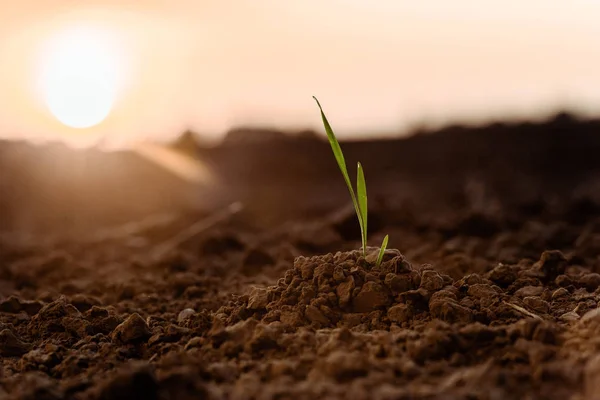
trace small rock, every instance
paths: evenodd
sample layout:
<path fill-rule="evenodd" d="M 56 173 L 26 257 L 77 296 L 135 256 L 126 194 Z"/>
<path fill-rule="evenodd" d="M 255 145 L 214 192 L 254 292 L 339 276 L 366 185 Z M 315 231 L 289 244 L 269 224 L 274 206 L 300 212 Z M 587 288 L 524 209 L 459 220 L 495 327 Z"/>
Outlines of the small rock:
<path fill-rule="evenodd" d="M 195 310 L 194 310 L 190 308 L 186 308 L 179 313 L 177 318 L 177 322 L 180 324 L 191 317 L 195 314 Z"/>
<path fill-rule="evenodd" d="M 316 307 L 311 305 L 310 305 L 306 307 L 305 313 L 305 317 L 312 322 L 317 323 L 319 323 L 323 325 L 329 325 L 330 323 L 329 319 Z"/>
<path fill-rule="evenodd" d="M 555 290 L 552 295 L 552 300 L 555 300 L 569 295 L 569 291 L 566 289 L 562 287 Z"/>
<path fill-rule="evenodd" d="M 535 296 L 539 296 L 543 293 L 544 289 L 543 287 L 539 286 L 525 286 L 515 292 L 515 295 L 523 298 L 528 297 Z"/>
<path fill-rule="evenodd" d="M 355 312 L 364 313 L 374 311 L 389 304 L 390 299 L 386 287 L 377 282 L 369 281 L 364 284 L 358 294 L 353 300 L 353 308 Z"/>
<path fill-rule="evenodd" d="M 425 270 L 422 274 L 420 287 L 430 292 L 433 292 L 442 289 L 444 286 L 444 280 L 442 276 L 438 272 L 431 270 Z"/>
<path fill-rule="evenodd" d="M 589 292 L 594 292 L 600 285 L 600 274 L 596 273 L 591 273 L 584 275 L 580 280 L 581 284 L 583 284 Z"/>
<path fill-rule="evenodd" d="M 113 341 L 119 342 L 127 344 L 145 341 L 152 335 L 146 322 L 139 314 L 135 313 L 131 315 L 113 331 L 112 336 Z"/>
<path fill-rule="evenodd" d="M 199 337 L 197 336 L 190 339 L 185 346 L 186 351 L 187 350 L 191 348 L 200 347 L 201 347 L 204 342 L 205 339 L 203 337 Z"/>
<path fill-rule="evenodd" d="M 546 313 L 548 312 L 550 308 L 549 303 L 536 296 L 529 296 L 531 297 L 526 297 L 523 299 L 523 303 L 529 308 L 535 311 L 542 313 Z"/>
<path fill-rule="evenodd" d="M 258 310 L 266 308 L 266 307 L 269 302 L 269 293 L 266 288 L 253 287 L 249 295 L 248 305 L 248 309 L 253 310 Z"/>
<path fill-rule="evenodd" d="M 9 329 L 5 329 L 0 332 L 0 353 L 3 357 L 7 357 L 20 356 L 30 351 L 32 346 L 30 344 L 23 341 L 18 337 Z"/>
<path fill-rule="evenodd" d="M 577 321 L 581 318 L 580 317 L 576 312 L 571 311 L 566 313 L 565 313 L 560 316 L 559 319 L 564 322 L 570 322 Z"/>
<path fill-rule="evenodd" d="M 388 309 L 387 315 L 390 321 L 400 324 L 408 321 L 412 318 L 413 312 L 412 308 L 408 305 L 404 304 L 398 304 Z"/>

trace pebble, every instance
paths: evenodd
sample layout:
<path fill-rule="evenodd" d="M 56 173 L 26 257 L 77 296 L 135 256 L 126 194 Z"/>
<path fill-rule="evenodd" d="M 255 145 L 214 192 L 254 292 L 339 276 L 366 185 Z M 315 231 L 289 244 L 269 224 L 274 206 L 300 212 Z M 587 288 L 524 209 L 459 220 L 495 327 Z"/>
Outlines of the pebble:
<path fill-rule="evenodd" d="M 114 341 L 127 344 L 145 341 L 152 335 L 146 322 L 139 314 L 135 313 L 128 317 L 125 321 L 115 328 L 111 336 Z"/>
<path fill-rule="evenodd" d="M 566 289 L 562 287 L 555 290 L 552 295 L 552 300 L 556 300 L 556 299 L 564 297 L 569 295 L 569 291 Z"/>
<path fill-rule="evenodd" d="M 568 322 L 577 321 L 581 318 L 580 317 L 576 312 L 571 311 L 561 315 L 559 318 L 561 321 Z"/>
<path fill-rule="evenodd" d="M 195 310 L 194 310 L 190 308 L 187 308 L 183 310 L 178 314 L 177 321 L 179 323 L 181 323 L 193 316 L 195 314 Z"/>
<path fill-rule="evenodd" d="M 525 286 L 515 292 L 515 295 L 523 298 L 528 297 L 535 296 L 539 296 L 543 293 L 544 289 L 543 287 L 539 286 Z"/>

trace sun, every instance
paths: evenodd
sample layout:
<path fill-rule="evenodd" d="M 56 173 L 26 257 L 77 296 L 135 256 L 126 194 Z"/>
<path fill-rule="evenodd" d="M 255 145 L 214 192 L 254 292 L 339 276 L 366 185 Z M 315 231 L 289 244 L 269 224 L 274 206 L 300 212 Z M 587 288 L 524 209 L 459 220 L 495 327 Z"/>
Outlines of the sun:
<path fill-rule="evenodd" d="M 110 34 L 102 30 L 84 26 L 65 29 L 54 36 L 45 47 L 39 65 L 39 81 L 42 97 L 49 110 L 60 122 L 69 127 L 82 129 L 94 126 L 105 120 L 111 111 L 116 99 L 118 89 L 119 59 L 115 44 Z"/>

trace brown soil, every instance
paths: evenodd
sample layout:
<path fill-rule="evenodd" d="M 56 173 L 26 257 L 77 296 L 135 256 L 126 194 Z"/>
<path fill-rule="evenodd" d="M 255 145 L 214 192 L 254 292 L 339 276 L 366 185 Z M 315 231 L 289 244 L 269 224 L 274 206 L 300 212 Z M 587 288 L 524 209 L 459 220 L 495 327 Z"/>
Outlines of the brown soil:
<path fill-rule="evenodd" d="M 125 193 L 108 177 L 62 182 L 61 190 L 46 201 L 55 177 L 49 176 L 39 187 L 40 197 L 30 198 L 34 186 L 22 177 L 39 177 L 47 165 L 33 156 L 19 168 L 9 162 L 17 144 L 2 144 L 0 165 L 14 174 L 2 177 L 3 224 L 0 239 L 0 399 L 307 399 L 326 398 L 387 399 L 600 399 L 600 187 L 598 183 L 600 121 L 578 121 L 561 116 L 542 124 L 493 125 L 481 128 L 452 128 L 403 140 L 343 145 L 351 162 L 360 159 L 365 167 L 370 196 L 370 245 L 378 244 L 387 233 L 391 244 L 380 267 L 374 266 L 375 247 L 364 257 L 358 249 L 360 236 L 353 211 L 327 144 L 306 135 L 297 138 L 269 137 L 267 141 L 235 142 L 235 135 L 218 149 L 195 149 L 208 157 L 224 184 L 217 190 L 198 192 L 163 175 L 153 181 L 155 170 L 125 154 L 94 154 L 108 165 L 138 165 L 120 174 Z M 240 200 L 246 207 L 172 247 L 163 246 L 195 222 L 216 216 L 232 200 Z M 63 162 L 76 170 L 82 154 L 61 149 Z M 44 154 L 45 148 L 32 149 L 20 144 L 21 153 Z M 201 207 L 190 209 L 189 196 L 204 200 Z M 152 185 L 158 194 L 152 201 L 146 199 Z M 175 212 L 171 218 L 158 218 L 159 212 Z M 25 226 L 34 235 L 22 235 Z"/>

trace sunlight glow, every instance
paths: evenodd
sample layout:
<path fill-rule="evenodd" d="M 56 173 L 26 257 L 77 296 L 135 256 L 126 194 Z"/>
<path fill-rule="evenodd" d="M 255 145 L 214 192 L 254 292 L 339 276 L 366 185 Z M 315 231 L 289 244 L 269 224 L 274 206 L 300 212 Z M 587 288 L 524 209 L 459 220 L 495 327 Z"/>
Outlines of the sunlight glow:
<path fill-rule="evenodd" d="M 107 118 L 114 104 L 118 91 L 119 59 L 114 42 L 107 32 L 89 27 L 75 27 L 62 31 L 51 40 L 46 47 L 40 63 L 40 87 L 45 104 L 53 115 L 62 123 L 73 128 L 88 128 L 98 124 Z"/>

